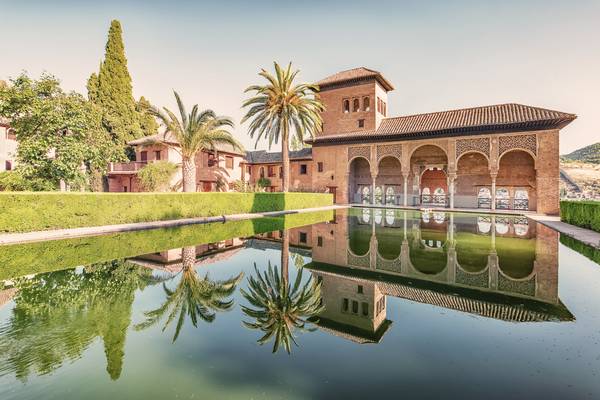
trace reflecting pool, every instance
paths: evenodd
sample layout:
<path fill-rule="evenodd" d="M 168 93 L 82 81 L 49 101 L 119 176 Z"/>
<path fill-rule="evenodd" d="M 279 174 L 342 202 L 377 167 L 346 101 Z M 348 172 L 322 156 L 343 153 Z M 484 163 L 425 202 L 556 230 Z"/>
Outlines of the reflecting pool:
<path fill-rule="evenodd" d="M 360 208 L 208 225 L 201 225 L 0 247 L 0 399 L 42 399 L 283 398 L 296 399 L 333 398 L 600 398 L 600 266 L 575 250 L 553 230 L 522 217 L 513 217 Z"/>

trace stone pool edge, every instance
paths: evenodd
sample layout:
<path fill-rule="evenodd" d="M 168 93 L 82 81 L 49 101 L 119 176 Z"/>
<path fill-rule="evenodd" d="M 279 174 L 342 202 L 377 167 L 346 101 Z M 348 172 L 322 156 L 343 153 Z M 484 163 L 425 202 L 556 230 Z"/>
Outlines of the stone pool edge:
<path fill-rule="evenodd" d="M 596 249 L 600 249 L 600 233 L 589 229 L 583 228 L 560 221 L 560 217 L 540 215 L 533 215 L 528 217 L 537 222 L 549 227 L 559 232 L 559 233 L 577 240 Z"/>
<path fill-rule="evenodd" d="M 229 221 L 235 221 L 287 215 L 349 208 L 349 205 L 331 205 L 333 206 L 318 207 L 257 213 L 245 213 L 206 217 L 187 218 L 171 220 L 146 222 L 122 224 L 88 227 L 61 229 L 54 230 L 17 233 L 0 234 L 0 245 L 7 245 L 83 237 L 144 230 L 175 227 L 187 225 L 215 223 L 223 223 Z"/>

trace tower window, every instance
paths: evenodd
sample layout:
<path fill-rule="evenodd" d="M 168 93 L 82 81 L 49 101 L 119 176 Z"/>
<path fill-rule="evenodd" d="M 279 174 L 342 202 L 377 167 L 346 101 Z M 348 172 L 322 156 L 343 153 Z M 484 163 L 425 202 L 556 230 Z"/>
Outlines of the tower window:
<path fill-rule="evenodd" d="M 363 102 L 363 111 L 370 111 L 370 98 L 368 97 L 364 97 Z"/>
<path fill-rule="evenodd" d="M 358 285 L 357 289 L 357 293 L 359 294 L 363 294 L 363 287 L 362 285 Z"/>
<path fill-rule="evenodd" d="M 317 239 L 317 246 L 319 247 L 323 247 L 323 238 L 322 236 L 318 236 Z"/>
<path fill-rule="evenodd" d="M 360 103 L 359 99 L 354 99 L 353 102 L 353 112 L 358 112 L 360 109 Z"/>
<path fill-rule="evenodd" d="M 299 235 L 299 242 L 305 244 L 307 243 L 307 233 L 305 232 L 300 232 Z"/>
<path fill-rule="evenodd" d="M 306 175 L 307 173 L 307 164 L 301 164 L 300 167 L 300 174 L 302 175 Z"/>
<path fill-rule="evenodd" d="M 350 109 L 350 103 L 347 99 L 343 101 L 343 112 L 345 113 L 349 113 Z"/>
<path fill-rule="evenodd" d="M 318 162 L 317 165 L 318 172 L 323 172 L 324 168 L 323 162 Z"/>
<path fill-rule="evenodd" d="M 365 120 L 363 119 L 359 119 L 358 122 L 358 127 L 360 128 L 364 128 L 365 124 Z"/>

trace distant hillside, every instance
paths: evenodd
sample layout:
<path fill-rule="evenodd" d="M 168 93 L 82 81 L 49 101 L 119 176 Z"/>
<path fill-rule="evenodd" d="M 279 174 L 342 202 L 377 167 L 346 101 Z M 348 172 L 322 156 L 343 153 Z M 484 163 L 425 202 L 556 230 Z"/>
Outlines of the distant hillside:
<path fill-rule="evenodd" d="M 587 163 L 600 164 L 600 143 L 596 143 L 577 150 L 569 154 L 561 156 L 562 159 L 566 161 L 576 161 L 583 162 Z"/>

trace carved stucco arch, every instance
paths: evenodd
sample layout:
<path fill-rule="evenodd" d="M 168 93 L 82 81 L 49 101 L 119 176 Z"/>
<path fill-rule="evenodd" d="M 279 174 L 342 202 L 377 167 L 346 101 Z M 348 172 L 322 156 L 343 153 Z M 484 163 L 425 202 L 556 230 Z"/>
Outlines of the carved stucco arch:
<path fill-rule="evenodd" d="M 427 146 L 433 146 L 437 147 L 443 151 L 445 155 L 448 162 L 450 161 L 450 159 L 448 155 L 448 151 L 441 145 L 436 143 L 423 143 L 415 146 L 410 152 L 408 156 L 408 159 L 409 165 L 414 154 L 414 152 L 422 147 Z"/>
<path fill-rule="evenodd" d="M 515 147 L 504 151 L 503 153 L 499 155 L 497 162 L 496 168 L 499 169 L 501 160 L 506 154 L 516 151 L 522 151 L 528 154 L 532 157 L 534 164 L 534 169 L 537 170 L 537 156 L 531 150 L 524 148 L 519 147 Z"/>

